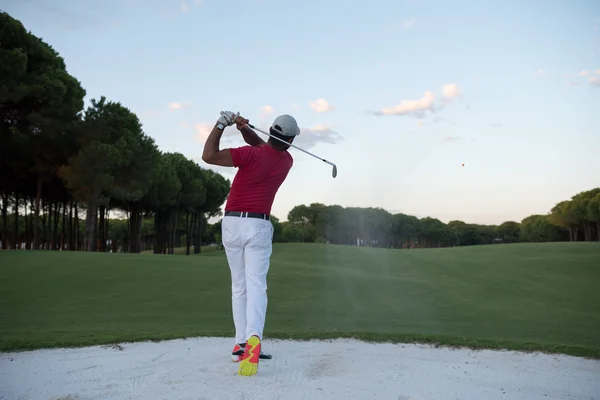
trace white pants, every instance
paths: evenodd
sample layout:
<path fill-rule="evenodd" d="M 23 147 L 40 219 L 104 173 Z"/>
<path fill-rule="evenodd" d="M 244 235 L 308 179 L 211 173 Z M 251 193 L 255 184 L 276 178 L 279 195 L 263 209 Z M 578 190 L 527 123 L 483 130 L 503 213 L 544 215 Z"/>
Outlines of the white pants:
<path fill-rule="evenodd" d="M 270 259 L 272 252 L 273 226 L 270 221 L 260 219 L 229 216 L 225 216 L 222 221 L 222 240 L 231 272 L 232 306 L 236 343 L 245 343 L 248 338 L 256 334 L 261 340 L 265 323 L 267 304 L 267 284 L 266 279 L 270 264 Z"/>

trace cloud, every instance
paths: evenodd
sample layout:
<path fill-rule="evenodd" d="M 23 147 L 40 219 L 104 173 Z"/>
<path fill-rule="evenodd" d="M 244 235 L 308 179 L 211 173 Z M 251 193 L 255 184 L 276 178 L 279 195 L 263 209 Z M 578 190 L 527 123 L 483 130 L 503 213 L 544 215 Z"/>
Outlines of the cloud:
<path fill-rule="evenodd" d="M 170 102 L 168 106 L 171 111 L 173 111 L 189 107 L 191 105 L 188 103 L 184 103 Z"/>
<path fill-rule="evenodd" d="M 316 112 L 318 113 L 322 113 L 329 112 L 334 110 L 334 107 L 324 99 L 320 98 L 315 101 L 309 102 L 309 106 Z"/>
<path fill-rule="evenodd" d="M 302 148 L 307 149 L 314 146 L 319 143 L 335 144 L 343 140 L 343 137 L 329 126 L 321 124 L 308 128 L 301 128 L 301 134 L 292 142 Z"/>
<path fill-rule="evenodd" d="M 195 137 L 198 142 L 204 143 L 208 137 L 214 125 L 209 124 L 205 123 L 197 123 L 194 125 L 194 129 L 196 133 Z"/>
<path fill-rule="evenodd" d="M 491 126 L 497 128 L 502 128 L 503 126 L 503 124 L 497 123 L 492 123 Z"/>
<path fill-rule="evenodd" d="M 406 20 L 402 22 L 402 25 L 405 30 L 407 30 L 411 28 L 415 23 L 416 22 L 414 18 L 409 19 L 411 20 Z"/>
<path fill-rule="evenodd" d="M 195 140 L 201 143 L 205 143 L 205 142 L 213 128 L 215 124 L 213 123 L 195 123 L 193 127 L 195 134 Z M 230 145 L 242 136 L 240 134 L 235 125 L 233 126 L 226 127 L 221 137 L 221 144 Z M 189 124 L 183 123 L 181 126 L 185 129 L 190 128 Z"/>
<path fill-rule="evenodd" d="M 432 92 L 428 91 L 418 100 L 402 100 L 397 106 L 385 107 L 379 111 L 375 112 L 374 114 L 379 116 L 384 115 L 409 115 L 422 116 L 426 111 L 435 112 L 435 96 Z"/>
<path fill-rule="evenodd" d="M 420 99 L 414 100 L 403 100 L 398 104 L 394 106 L 385 107 L 377 111 L 370 113 L 377 116 L 392 115 L 406 115 L 418 118 L 423 118 L 427 112 L 433 113 L 443 108 L 444 104 L 436 104 L 436 97 L 434 93 L 430 91 L 426 91 Z M 447 104 L 453 101 L 453 100 L 462 98 L 462 94 L 460 88 L 455 84 L 444 84 L 441 89 L 443 103 Z"/>
<path fill-rule="evenodd" d="M 448 136 L 442 140 L 442 143 L 453 143 L 461 140 L 461 138 L 460 137 L 456 137 Z"/>
<path fill-rule="evenodd" d="M 537 77 L 538 77 L 544 74 L 547 71 L 543 68 L 541 68 L 539 69 L 534 72 L 534 76 Z"/>
<path fill-rule="evenodd" d="M 461 97 L 461 93 L 460 90 L 456 84 L 446 84 L 442 86 L 442 94 L 444 99 L 448 101 L 452 101 L 453 100 Z"/>
<path fill-rule="evenodd" d="M 586 78 L 589 85 L 593 88 L 600 87 L 600 81 L 597 77 L 591 75 L 596 75 L 600 76 L 600 68 L 595 70 L 583 70 L 578 73 L 571 75 L 567 75 L 568 82 L 567 83 L 568 86 L 578 86 L 582 80 L 580 78 L 578 82 L 577 77 L 582 78 Z"/>
<path fill-rule="evenodd" d="M 260 115 L 262 116 L 266 116 L 274 112 L 274 110 L 271 106 L 267 105 L 266 105 L 260 108 Z"/>

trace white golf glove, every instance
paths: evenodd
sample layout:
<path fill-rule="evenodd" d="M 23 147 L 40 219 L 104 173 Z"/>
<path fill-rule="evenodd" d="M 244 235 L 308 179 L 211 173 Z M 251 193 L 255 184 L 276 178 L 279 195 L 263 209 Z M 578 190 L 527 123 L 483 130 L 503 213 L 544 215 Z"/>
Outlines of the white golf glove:
<path fill-rule="evenodd" d="M 235 124 L 236 119 L 239 117 L 240 113 L 234 113 L 230 111 L 221 111 L 221 115 L 218 120 L 217 122 L 222 124 L 226 127 Z"/>

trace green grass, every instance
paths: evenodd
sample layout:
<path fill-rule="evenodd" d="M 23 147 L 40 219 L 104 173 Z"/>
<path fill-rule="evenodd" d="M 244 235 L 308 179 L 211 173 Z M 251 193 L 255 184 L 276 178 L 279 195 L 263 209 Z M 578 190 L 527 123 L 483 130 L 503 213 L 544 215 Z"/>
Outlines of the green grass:
<path fill-rule="evenodd" d="M 479 246 L 443 249 L 407 250 L 388 250 L 312 244 L 275 244 L 268 282 L 269 300 L 265 336 L 271 338 L 317 339 L 347 337 L 373 341 L 416 342 L 477 348 L 502 348 L 518 350 L 537 350 L 600 358 L 600 243 L 552 243 Z M 193 257 L 58 252 L 0 251 L 0 351 L 62 346 L 73 346 L 212 335 L 232 337 L 229 271 L 223 251 L 216 251 Z"/>

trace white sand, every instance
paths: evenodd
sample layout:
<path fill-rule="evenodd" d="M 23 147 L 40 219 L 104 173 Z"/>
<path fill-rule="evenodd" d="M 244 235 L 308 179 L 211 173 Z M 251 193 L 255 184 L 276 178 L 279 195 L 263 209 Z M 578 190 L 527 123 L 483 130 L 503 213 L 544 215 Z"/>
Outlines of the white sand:
<path fill-rule="evenodd" d="M 167 399 L 171 400 L 190 399 L 262 399 L 329 399 L 431 400 L 436 399 L 513 400 L 558 399 L 600 399 L 600 361 L 563 356 L 492 351 L 457 350 L 415 345 L 372 344 L 349 340 L 316 342 L 264 341 L 263 350 L 273 355 L 273 359 L 261 361 L 258 375 L 251 377 L 236 376 L 237 364 L 230 361 L 231 339 L 198 338 L 151 343 L 121 344 L 122 348 L 100 346 L 76 349 L 62 349 L 0 354 L 0 399 L 53 399 Z"/>

